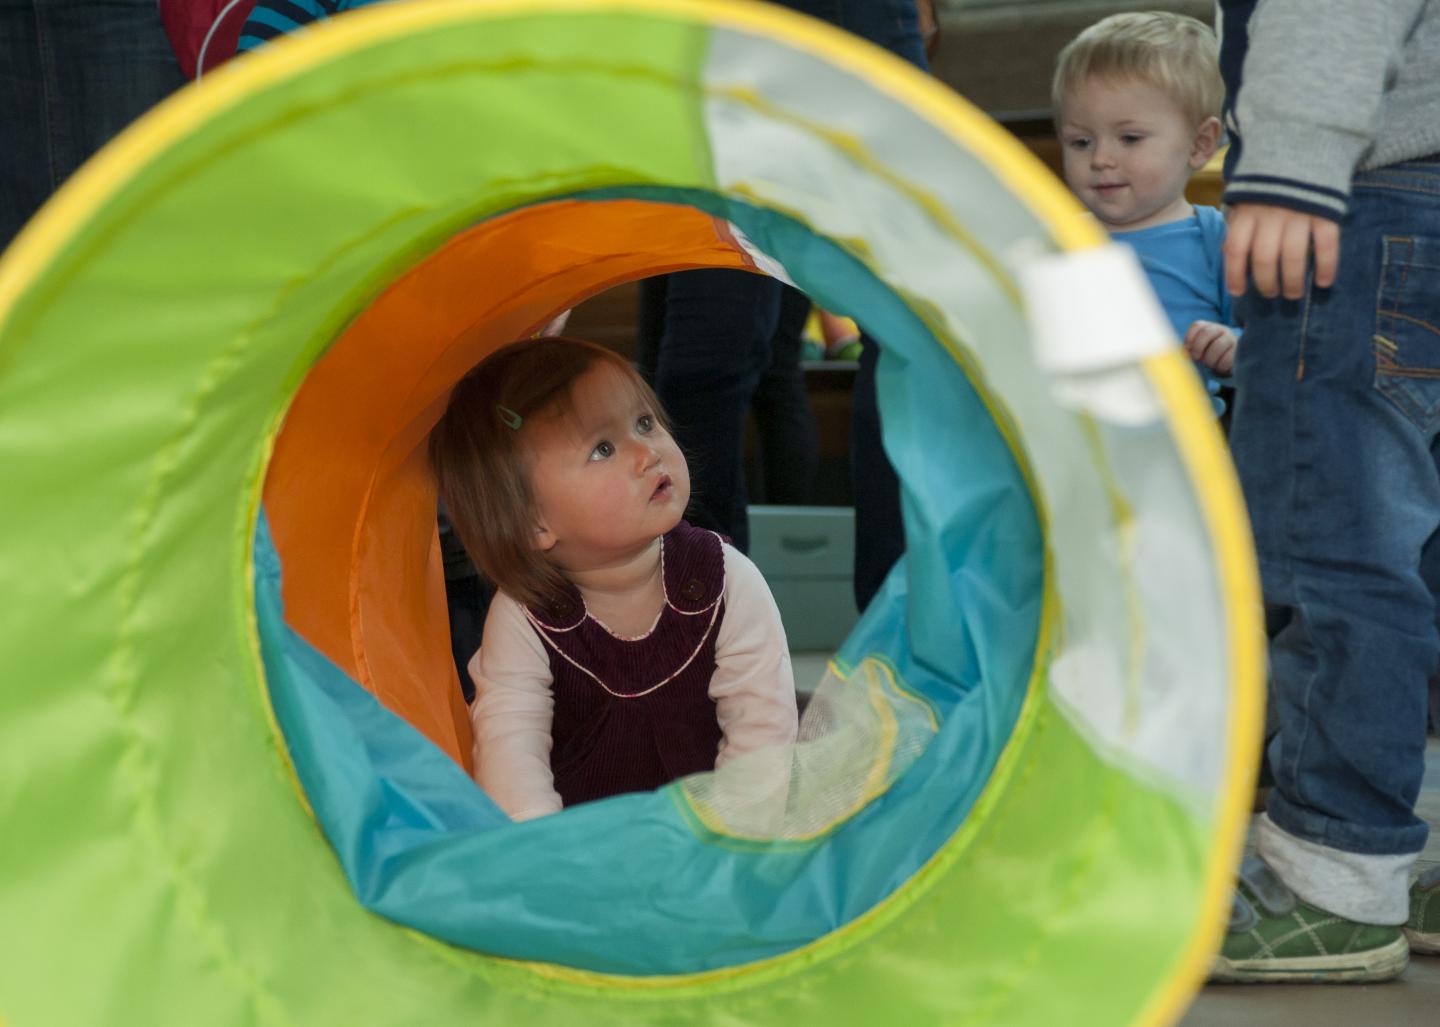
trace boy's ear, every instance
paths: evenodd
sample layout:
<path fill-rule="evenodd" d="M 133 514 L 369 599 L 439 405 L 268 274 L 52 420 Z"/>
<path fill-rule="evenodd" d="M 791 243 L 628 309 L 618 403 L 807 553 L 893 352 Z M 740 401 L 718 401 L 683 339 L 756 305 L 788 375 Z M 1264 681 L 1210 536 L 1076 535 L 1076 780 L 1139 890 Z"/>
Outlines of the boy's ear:
<path fill-rule="evenodd" d="M 1201 123 L 1196 131 L 1188 164 L 1195 170 L 1199 170 L 1211 159 L 1218 148 L 1222 132 L 1222 125 L 1218 117 L 1211 116 Z"/>

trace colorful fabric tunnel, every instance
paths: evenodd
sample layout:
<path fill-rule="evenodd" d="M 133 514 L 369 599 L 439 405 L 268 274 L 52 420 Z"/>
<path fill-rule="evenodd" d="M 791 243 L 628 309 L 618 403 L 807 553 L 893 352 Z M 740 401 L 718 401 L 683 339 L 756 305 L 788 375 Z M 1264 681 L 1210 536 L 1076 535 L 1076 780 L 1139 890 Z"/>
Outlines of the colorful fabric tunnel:
<path fill-rule="evenodd" d="M 762 4 L 673 0 L 460 0 L 381 5 L 342 17 L 232 63 L 152 112 L 80 172 L 0 261 L 0 573 L 6 591 L 0 638 L 0 1020 L 8 1024 L 588 1024 L 1161 1023 L 1179 1016 L 1205 971 L 1223 920 L 1260 743 L 1262 650 L 1256 575 L 1238 490 L 1206 399 L 1137 274 L 1023 147 L 935 81 L 837 31 Z M 879 338 L 885 443 L 902 481 L 908 552 L 817 685 L 780 815 L 756 824 L 720 772 L 514 825 L 469 778 L 470 729 L 450 657 L 426 438 L 456 380 L 484 355 L 613 284 L 695 266 L 743 268 L 783 277 Z"/>

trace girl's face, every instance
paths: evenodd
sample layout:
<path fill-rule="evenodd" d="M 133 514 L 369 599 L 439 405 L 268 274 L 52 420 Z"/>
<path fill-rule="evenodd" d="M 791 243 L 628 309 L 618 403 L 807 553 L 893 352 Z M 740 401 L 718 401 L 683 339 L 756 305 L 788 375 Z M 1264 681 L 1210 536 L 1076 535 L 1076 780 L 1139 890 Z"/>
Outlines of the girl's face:
<path fill-rule="evenodd" d="M 620 369 L 603 362 L 593 365 L 573 384 L 570 416 L 533 418 L 529 423 L 530 485 L 537 509 L 537 544 L 561 570 L 573 573 L 599 569 L 631 559 L 679 522 L 689 501 L 690 481 L 686 462 L 672 436 L 660 424 L 656 415 Z"/>
<path fill-rule="evenodd" d="M 1133 230 L 1178 220 L 1191 212 L 1183 194 L 1191 173 L 1204 165 L 1214 151 L 1219 134 L 1219 119 L 1209 118 L 1198 127 L 1192 124 L 1178 105 L 1164 90 L 1145 82 L 1091 77 L 1082 81 L 1064 100 L 1060 130 L 1065 181 L 1089 210 L 1111 230 Z"/>

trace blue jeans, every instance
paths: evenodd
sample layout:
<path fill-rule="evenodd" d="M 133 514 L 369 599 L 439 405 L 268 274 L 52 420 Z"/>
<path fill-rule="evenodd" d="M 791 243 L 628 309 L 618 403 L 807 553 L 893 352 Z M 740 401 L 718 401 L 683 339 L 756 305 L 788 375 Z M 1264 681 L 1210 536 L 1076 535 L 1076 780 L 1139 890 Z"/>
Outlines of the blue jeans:
<path fill-rule="evenodd" d="M 801 363 L 804 328 L 812 306 L 810 300 L 796 288 L 784 286 L 780 300 L 776 328 L 771 338 L 770 363 L 763 369 L 752 396 L 751 410 L 757 431 L 759 475 L 763 488 L 763 502 L 777 505 L 810 505 L 813 501 L 819 454 L 818 433 Z"/>
<path fill-rule="evenodd" d="M 655 370 L 655 391 L 676 423 L 678 438 L 692 465 L 693 502 L 705 513 L 697 517 L 729 535 L 742 550 L 748 541 L 742 461 L 743 427 L 762 373 L 771 363 L 770 345 L 781 313 L 782 283 L 745 272 L 714 270 L 676 273 L 669 277 Z M 898 483 L 880 444 L 873 359 L 863 362 L 855 384 L 857 417 L 852 420 L 852 460 L 857 513 L 856 578 L 867 582 L 862 607 L 878 587 L 903 546 Z M 824 20 L 884 47 L 922 68 L 926 65 L 915 0 L 775 0 L 781 6 Z"/>
<path fill-rule="evenodd" d="M 1440 663 L 1440 635 L 1436 628 L 1440 510 L 1437 434 L 1440 430 L 1440 162 L 1416 161 L 1355 175 L 1350 212 L 1342 225 L 1339 277 L 1330 290 L 1310 289 L 1298 303 L 1246 297 L 1231 445 L 1254 526 L 1267 611 L 1280 627 L 1270 643 L 1273 739 L 1267 752 L 1275 783 L 1267 808 L 1271 819 L 1290 835 L 1342 852 L 1378 856 L 1419 852 L 1428 828 L 1413 812 L 1424 770 L 1427 683 Z"/>
<path fill-rule="evenodd" d="M 746 420 L 763 372 L 770 365 L 772 340 L 778 327 L 784 287 L 780 281 L 747 272 L 722 268 L 673 273 L 647 285 L 642 295 L 649 304 L 664 304 L 658 318 L 660 333 L 653 373 L 656 393 L 673 422 L 677 441 L 690 464 L 692 495 L 689 517 L 695 524 L 726 534 L 741 551 L 748 550 L 747 495 L 743 469 L 743 445 Z"/>
<path fill-rule="evenodd" d="M 162 26 L 155 0 L 0 0 L 0 249 L 4 248 L 29 218 L 79 166 L 127 124 L 185 82 Z"/>
<path fill-rule="evenodd" d="M 803 505 L 812 502 L 818 459 L 817 431 L 800 363 L 803 329 L 812 303 L 798 290 L 752 273 L 722 268 L 661 275 L 642 281 L 636 360 L 642 376 L 651 381 L 674 423 L 675 435 L 691 469 L 692 501 L 687 513 L 690 522 L 728 536 L 737 548 L 748 552 L 747 488 L 743 451 L 747 413 L 754 413 L 765 503 Z M 713 359 L 732 341 L 749 347 L 721 363 Z"/>
<path fill-rule="evenodd" d="M 906 548 L 898 477 L 884 450 L 876 378 L 880 349 L 872 337 L 862 332 L 862 346 L 852 396 L 850 430 L 851 483 L 855 509 L 853 591 L 857 609 L 863 612 L 883 584 L 891 569 Z"/>
<path fill-rule="evenodd" d="M 916 0 L 771 0 L 779 5 L 836 25 L 889 51 L 922 68 L 927 67 L 923 42 L 919 29 Z"/>

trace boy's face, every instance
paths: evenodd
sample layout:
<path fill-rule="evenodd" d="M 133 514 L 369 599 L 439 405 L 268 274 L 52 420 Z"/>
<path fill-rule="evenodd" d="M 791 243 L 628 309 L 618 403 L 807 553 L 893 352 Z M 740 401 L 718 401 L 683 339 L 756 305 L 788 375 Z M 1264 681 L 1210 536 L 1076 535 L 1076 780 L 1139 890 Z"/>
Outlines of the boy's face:
<path fill-rule="evenodd" d="M 1177 103 L 1162 89 L 1141 81 L 1092 78 L 1082 81 L 1064 100 L 1059 121 L 1065 180 L 1081 201 L 1108 229 L 1129 231 L 1177 220 L 1191 213 L 1183 192 L 1192 172 L 1203 166 L 1215 149 L 1219 133 L 1219 119 L 1210 118 L 1198 126 L 1191 124 Z"/>

